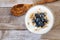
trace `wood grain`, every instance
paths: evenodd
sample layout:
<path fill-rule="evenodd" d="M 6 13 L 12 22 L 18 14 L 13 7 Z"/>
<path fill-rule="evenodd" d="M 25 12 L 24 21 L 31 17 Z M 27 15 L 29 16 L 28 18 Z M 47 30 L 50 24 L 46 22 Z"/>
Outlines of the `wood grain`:
<path fill-rule="evenodd" d="M 40 40 L 41 35 L 38 35 L 30 32 L 27 30 L 23 30 L 25 31 L 21 30 L 7 30 L 3 31 L 5 30 L 1 31 L 0 29 L 0 34 L 2 34 L 3 36 L 0 35 L 2 37 L 0 39 L 3 40 Z M 4 31 L 4 34 L 3 33 Z"/>
<path fill-rule="evenodd" d="M 25 24 L 25 20 L 24 22 L 25 18 L 25 15 L 18 17 L 12 16 L 10 12 L 10 8 L 0 8 L 0 29 L 26 29 Z"/>
<path fill-rule="evenodd" d="M 46 34 L 42 36 L 43 39 L 45 38 L 45 39 L 50 39 L 50 40 L 60 40 L 60 6 L 58 4 L 60 4 L 59 0 L 57 3 L 56 2 L 53 4 L 52 2 L 51 4 L 46 4 L 52 11 L 54 16 L 54 18 L 55 20 L 54 20 L 54 24 L 52 30 Z M 55 4 L 56 3 L 56 4 Z"/>
<path fill-rule="evenodd" d="M 18 29 L 20 32 L 22 28 L 23 31 L 24 31 L 27 30 L 25 25 L 24 20 L 25 15 L 24 15 L 20 17 L 16 17 L 11 15 L 9 10 L 11 9 L 9 8 L 1 8 L 0 6 L 0 30 L 7 30 L 9 32 L 10 29 L 11 31 L 12 32 L 11 28 L 12 29 Z M 55 19 L 54 22 L 53 29 L 52 27 L 51 31 L 46 34 L 42 35 L 41 38 L 42 39 L 40 39 L 37 37 L 36 36 L 37 39 L 36 40 L 38 39 L 39 40 L 60 40 L 60 1 L 58 1 L 56 2 L 44 4 L 46 6 L 51 9 L 52 13 L 53 11 L 54 19 Z M 29 33 L 27 32 L 25 33 L 28 35 L 30 35 L 30 32 Z M 34 34 L 31 34 L 32 35 L 34 36 Z M 20 38 L 23 40 L 25 39 Z M 32 36 L 28 37 L 30 38 Z M 21 32 L 23 33 L 25 32 L 23 32 Z M 22 37 L 21 35 L 20 37 Z M 13 30 L 13 31 L 14 31 L 15 30 Z M 0 31 L 0 33 L 1 33 L 1 32 Z M 14 34 L 14 33 L 13 32 L 13 34 Z M 19 32 L 19 34 L 20 34 L 20 33 Z M 28 33 L 29 34 L 27 34 L 27 33 Z M 26 34 L 24 34 L 24 35 L 25 35 Z M 40 36 L 40 35 L 39 34 L 39 36 Z M 1 38 L 1 37 L 0 36 L 0 38 Z M 8 37 L 7 36 L 7 38 L 8 38 Z M 3 39 L 4 39 L 4 38 L 3 37 Z M 14 38 L 13 37 L 13 39 L 14 39 Z M 26 39 L 27 39 L 27 38 L 26 37 Z"/>

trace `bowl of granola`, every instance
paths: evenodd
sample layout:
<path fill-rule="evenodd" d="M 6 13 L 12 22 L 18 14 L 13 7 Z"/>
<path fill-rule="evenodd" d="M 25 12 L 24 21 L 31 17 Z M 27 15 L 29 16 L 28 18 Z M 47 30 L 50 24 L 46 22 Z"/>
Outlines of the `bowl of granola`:
<path fill-rule="evenodd" d="M 38 5 L 31 7 L 27 12 L 25 18 L 25 23 L 28 30 L 34 33 L 39 34 L 44 34 L 50 31 L 53 26 L 54 20 L 53 14 L 50 9 L 49 9 L 46 7 L 42 5 Z"/>

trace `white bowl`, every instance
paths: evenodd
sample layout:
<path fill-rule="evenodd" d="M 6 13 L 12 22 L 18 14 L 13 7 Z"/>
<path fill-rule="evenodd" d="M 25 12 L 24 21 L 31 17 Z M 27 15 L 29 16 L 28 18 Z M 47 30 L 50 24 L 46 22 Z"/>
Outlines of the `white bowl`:
<path fill-rule="evenodd" d="M 42 5 L 37 5 L 29 9 L 27 13 L 26 14 L 25 19 L 25 23 L 28 30 L 34 33 L 39 34 L 44 34 L 51 30 L 52 27 L 54 22 L 54 18 L 52 12 L 46 7 Z M 47 26 L 44 28 L 38 28 L 38 30 L 37 31 L 34 29 L 37 29 L 35 26 L 33 26 L 29 17 L 31 13 L 37 13 L 38 9 L 39 11 L 40 12 L 46 12 L 48 14 L 46 14 L 49 21 L 48 22 Z M 28 24 L 29 21 L 29 26 Z M 40 9 L 41 10 L 39 10 L 39 9 Z"/>

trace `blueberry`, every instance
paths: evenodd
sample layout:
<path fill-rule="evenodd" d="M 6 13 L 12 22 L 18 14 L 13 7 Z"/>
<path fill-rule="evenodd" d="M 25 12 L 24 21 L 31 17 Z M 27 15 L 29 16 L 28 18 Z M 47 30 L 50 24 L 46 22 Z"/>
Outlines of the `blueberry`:
<path fill-rule="evenodd" d="M 48 20 L 44 18 L 45 16 L 45 14 L 43 13 L 39 13 L 41 14 L 36 13 L 35 15 L 36 19 L 33 19 L 33 22 L 35 22 L 37 27 L 41 27 L 39 26 L 43 27 L 45 24 L 45 22 L 46 24 Z"/>
<path fill-rule="evenodd" d="M 39 27 L 39 26 L 43 27 L 44 25 L 44 23 L 43 22 L 39 22 L 35 24 L 37 25 L 35 26 Z"/>
<path fill-rule="evenodd" d="M 45 24 L 42 22 L 40 26 L 43 27 Z"/>
<path fill-rule="evenodd" d="M 42 17 L 41 16 L 41 21 L 44 22 L 44 18 Z"/>
<path fill-rule="evenodd" d="M 35 16 L 37 18 L 41 17 L 40 16 L 40 15 L 36 13 Z"/>
<path fill-rule="evenodd" d="M 36 22 L 39 22 L 40 20 L 40 18 L 36 18 Z"/>
<path fill-rule="evenodd" d="M 39 22 L 35 24 L 37 25 L 36 26 L 38 27 L 42 24 Z"/>
<path fill-rule="evenodd" d="M 42 23 L 40 22 L 36 22 L 37 25 L 40 25 Z"/>
<path fill-rule="evenodd" d="M 40 17 L 44 17 L 46 15 L 44 13 L 40 13 Z"/>

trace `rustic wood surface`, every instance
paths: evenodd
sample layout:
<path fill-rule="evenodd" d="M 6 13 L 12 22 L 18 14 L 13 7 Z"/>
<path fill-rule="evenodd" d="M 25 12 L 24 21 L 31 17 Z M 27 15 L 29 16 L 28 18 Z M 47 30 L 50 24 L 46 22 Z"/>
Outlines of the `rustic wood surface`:
<path fill-rule="evenodd" d="M 47 34 L 39 35 L 35 34 L 28 31 L 25 25 L 24 19 L 25 15 L 24 15 L 20 17 L 16 17 L 11 15 L 10 10 L 12 8 L 9 7 L 5 8 L 7 7 L 4 8 L 0 7 L 0 40 L 60 40 L 60 1 L 55 2 L 51 3 L 43 4 L 52 10 L 54 17 L 55 21 L 54 19 L 54 23 L 53 27 L 50 32 L 46 33 Z M 14 30 L 13 31 L 13 29 L 14 29 Z"/>

